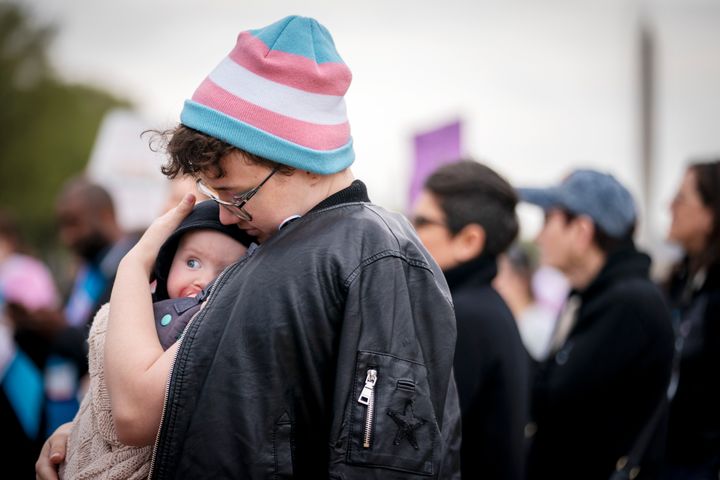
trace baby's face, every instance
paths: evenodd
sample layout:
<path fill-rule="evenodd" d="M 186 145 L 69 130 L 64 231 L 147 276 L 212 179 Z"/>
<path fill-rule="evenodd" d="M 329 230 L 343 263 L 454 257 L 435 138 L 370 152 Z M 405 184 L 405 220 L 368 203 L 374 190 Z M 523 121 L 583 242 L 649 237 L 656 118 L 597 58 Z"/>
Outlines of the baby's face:
<path fill-rule="evenodd" d="M 225 234 L 212 230 L 197 230 L 184 234 L 180 241 L 168 274 L 167 289 L 170 298 L 191 297 L 197 294 L 219 275 L 223 269 L 240 258 L 248 250 L 243 245 Z"/>

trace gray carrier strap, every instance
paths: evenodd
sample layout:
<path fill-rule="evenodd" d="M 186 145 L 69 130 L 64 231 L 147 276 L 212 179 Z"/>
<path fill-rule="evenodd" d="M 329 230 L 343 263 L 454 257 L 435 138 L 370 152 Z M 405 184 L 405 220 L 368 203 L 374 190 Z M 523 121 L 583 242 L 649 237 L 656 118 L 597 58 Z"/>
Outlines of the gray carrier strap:
<path fill-rule="evenodd" d="M 155 324 L 160 342 L 164 350 L 166 350 L 179 339 L 190 320 L 199 310 L 204 300 L 206 299 L 211 287 L 214 282 L 211 282 L 204 290 L 194 297 L 186 297 L 174 299 L 168 299 L 156 302 L 153 305 Z"/>

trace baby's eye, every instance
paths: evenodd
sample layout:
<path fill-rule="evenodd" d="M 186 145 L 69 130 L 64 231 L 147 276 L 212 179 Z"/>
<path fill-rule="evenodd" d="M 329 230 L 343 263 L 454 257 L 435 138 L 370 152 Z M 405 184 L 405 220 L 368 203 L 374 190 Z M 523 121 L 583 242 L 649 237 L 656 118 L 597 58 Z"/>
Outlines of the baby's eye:
<path fill-rule="evenodd" d="M 189 268 L 194 269 L 200 268 L 200 261 L 196 259 L 192 258 L 191 258 L 186 261 L 186 264 Z"/>

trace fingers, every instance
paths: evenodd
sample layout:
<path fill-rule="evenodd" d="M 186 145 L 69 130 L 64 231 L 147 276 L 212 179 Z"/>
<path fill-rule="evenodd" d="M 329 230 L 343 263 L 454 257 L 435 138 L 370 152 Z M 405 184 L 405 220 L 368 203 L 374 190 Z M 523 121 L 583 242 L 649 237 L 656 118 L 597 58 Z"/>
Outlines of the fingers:
<path fill-rule="evenodd" d="M 183 208 L 189 213 L 192 209 L 194 205 L 196 200 L 195 196 L 191 193 L 186 193 L 177 208 Z"/>
<path fill-rule="evenodd" d="M 151 225 L 151 230 L 159 223 L 157 230 L 163 230 L 163 236 L 169 236 L 191 212 L 195 204 L 195 197 L 193 194 L 187 193 L 174 209 L 173 208 Z"/>
<path fill-rule="evenodd" d="M 139 259 L 142 265 L 149 269 L 152 267 L 158 252 L 161 246 L 193 209 L 195 202 L 195 196 L 191 194 L 186 194 L 180 202 L 173 208 L 152 222 L 139 241 L 126 257 L 133 257 Z"/>
<path fill-rule="evenodd" d="M 36 480 L 58 480 L 57 463 L 53 463 L 50 458 L 50 449 L 49 442 L 46 441 L 35 465 L 36 476 Z"/>
<path fill-rule="evenodd" d="M 192 210 L 195 204 L 195 196 L 191 193 L 186 193 L 176 207 L 170 210 L 167 214 L 174 218 L 178 223 L 182 221 Z"/>
<path fill-rule="evenodd" d="M 58 465 L 62 463 L 65 459 L 67 447 L 67 441 L 73 424 L 70 422 L 59 426 L 43 445 L 41 452 L 35 466 L 36 472 L 36 479 L 47 480 L 58 480 Z"/>
<path fill-rule="evenodd" d="M 192 210 L 195 204 L 195 196 L 188 192 L 176 206 L 158 219 L 154 224 L 158 223 L 162 225 L 161 229 L 170 230 L 167 232 L 168 236 L 172 232 Z"/>
<path fill-rule="evenodd" d="M 58 428 L 48 440 L 49 450 L 49 458 L 51 462 L 56 465 L 60 464 L 65 459 L 67 446 L 67 441 L 69 436 L 70 422 Z"/>
<path fill-rule="evenodd" d="M 45 480 L 58 480 L 58 465 L 64 460 L 64 448 L 60 451 L 56 443 L 54 451 L 52 446 L 55 442 L 52 441 L 53 437 L 50 437 L 43 445 L 41 452 L 35 465 L 36 479 Z"/>

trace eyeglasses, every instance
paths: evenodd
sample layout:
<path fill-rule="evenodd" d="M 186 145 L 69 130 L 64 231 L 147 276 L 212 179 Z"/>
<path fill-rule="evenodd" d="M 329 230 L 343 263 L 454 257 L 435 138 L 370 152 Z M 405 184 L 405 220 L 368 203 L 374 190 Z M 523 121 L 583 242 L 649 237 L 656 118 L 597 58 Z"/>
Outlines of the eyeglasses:
<path fill-rule="evenodd" d="M 233 201 L 228 201 L 222 200 L 218 193 L 203 183 L 201 179 L 196 180 L 198 190 L 239 218 L 245 221 L 252 221 L 252 215 L 243 208 L 247 203 L 272 176 L 279 170 L 276 166 L 263 181 L 258 185 L 250 190 L 241 194 L 233 195 Z"/>
<path fill-rule="evenodd" d="M 411 222 L 413 226 L 416 230 L 423 227 L 431 225 L 435 225 L 440 226 L 447 227 L 446 223 L 442 221 L 438 220 L 431 219 L 420 215 L 418 215 L 412 218 Z"/>

